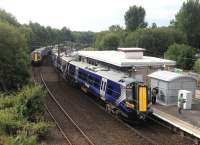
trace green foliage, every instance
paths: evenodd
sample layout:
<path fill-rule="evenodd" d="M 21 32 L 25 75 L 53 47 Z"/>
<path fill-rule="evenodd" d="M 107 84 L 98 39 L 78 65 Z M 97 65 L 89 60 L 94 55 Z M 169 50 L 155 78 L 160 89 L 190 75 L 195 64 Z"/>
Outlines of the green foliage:
<path fill-rule="evenodd" d="M 0 109 L 3 109 L 13 107 L 19 102 L 19 97 L 13 97 L 13 94 L 9 95 L 1 95 L 0 98 Z"/>
<path fill-rule="evenodd" d="M 0 22 L 3 22 L 8 23 L 14 26 L 20 26 L 20 25 L 17 21 L 15 17 L 11 14 L 6 12 L 5 10 L 1 9 L 0 10 Z"/>
<path fill-rule="evenodd" d="M 37 145 L 37 140 L 36 136 L 28 136 L 25 134 L 21 134 L 19 135 L 15 136 L 17 137 L 7 137 L 5 136 L 0 139 L 3 141 L 3 145 Z"/>
<path fill-rule="evenodd" d="M 38 139 L 42 139 L 46 137 L 48 134 L 48 129 L 53 126 L 52 124 L 45 121 L 39 121 L 41 122 L 34 123 L 30 123 L 25 126 L 25 130 L 26 134 L 28 134 L 30 136 L 37 136 Z"/>
<path fill-rule="evenodd" d="M 69 29 L 65 27 L 64 26 L 61 30 L 52 28 L 50 26 L 46 27 L 42 26 L 39 24 L 30 22 L 29 27 L 31 28 L 32 32 L 31 34 L 30 45 L 32 48 L 32 50 L 41 46 L 52 44 L 62 43 L 67 42 L 71 42 L 78 43 L 78 46 L 81 46 L 81 44 L 87 44 L 86 48 L 87 47 L 92 45 L 94 41 L 94 36 L 95 36 L 93 32 L 81 32 L 75 31 L 73 32 Z"/>
<path fill-rule="evenodd" d="M 117 34 L 113 33 L 109 33 L 105 35 L 102 41 L 102 46 L 100 48 L 108 50 L 116 50 L 119 45 L 119 36 L 118 38 Z"/>
<path fill-rule="evenodd" d="M 21 34 L 19 30 L 15 27 L 7 23 L 4 23 L 0 22 L 0 72 L 0 90 L 4 90 L 17 89 L 21 87 L 29 81 L 29 71 L 30 61 L 28 55 L 28 51 L 26 43 L 26 40 L 23 34 Z"/>
<path fill-rule="evenodd" d="M 23 120 L 18 114 L 16 108 L 5 108 L 7 109 L 0 110 L 0 128 L 1 132 L 5 132 L 7 134 L 16 134 L 19 129 L 22 129 Z"/>
<path fill-rule="evenodd" d="M 20 96 L 20 100 L 17 109 L 18 109 L 18 113 L 22 115 L 23 117 L 28 119 L 30 121 L 35 121 L 42 117 L 45 111 L 44 103 L 46 94 L 46 91 L 43 90 L 41 86 L 25 86 L 22 91 L 18 94 Z"/>
<path fill-rule="evenodd" d="M 18 92 L 14 94 L 4 94 L 0 95 L 1 96 L 0 103 L 2 103 L 2 105 L 0 109 L 0 143 L 10 145 L 35 145 L 41 139 L 42 139 L 47 136 L 48 130 L 48 129 L 53 125 L 48 122 L 45 121 L 43 116 L 44 112 L 44 105 L 43 105 L 46 94 L 46 93 L 42 88 L 41 86 L 27 86 Z"/>
<path fill-rule="evenodd" d="M 167 59 L 171 59 L 176 61 L 177 62 L 177 66 L 187 70 L 191 69 L 194 63 L 196 51 L 196 49 L 184 44 L 173 44 L 172 46 L 171 44 L 165 54 L 165 56 Z"/>
<path fill-rule="evenodd" d="M 74 31 L 72 32 L 73 40 L 74 42 L 79 44 L 78 48 L 80 47 L 84 48 L 85 47 L 91 47 L 93 45 L 95 38 L 95 33 L 93 32 L 87 31 L 89 32 L 82 32 Z M 81 44 L 83 45 L 84 43 L 84 46 L 79 45 Z"/>
<path fill-rule="evenodd" d="M 124 46 L 127 47 L 141 47 L 146 49 L 146 53 L 151 55 L 152 56 L 162 57 L 164 53 L 171 44 L 176 43 L 186 43 L 186 38 L 184 34 L 184 33 L 173 28 L 161 27 L 163 28 L 153 28 L 139 29 L 134 32 L 130 32 L 126 38 L 125 41 Z"/>
<path fill-rule="evenodd" d="M 133 6 L 131 7 L 130 7 L 128 11 L 125 14 L 124 19 L 125 17 L 125 21 L 126 29 L 129 31 L 134 31 L 138 28 L 143 28 L 147 26 L 147 24 L 148 23 L 144 22 L 145 16 L 145 9 L 141 7 Z"/>
<path fill-rule="evenodd" d="M 118 47 L 124 44 L 124 43 L 127 33 L 126 31 L 112 31 L 114 32 L 107 31 L 103 31 L 96 34 L 95 47 L 96 48 L 98 49 L 96 50 L 114 50 Z"/>
<path fill-rule="evenodd" d="M 200 73 L 200 58 L 196 60 L 194 64 L 194 67 L 193 68 L 195 72 Z"/>
<path fill-rule="evenodd" d="M 122 27 L 119 25 L 112 25 L 109 27 L 109 31 L 114 32 L 118 32 L 123 31 L 123 27 Z"/>
<path fill-rule="evenodd" d="M 184 2 L 181 8 L 176 16 L 175 25 L 178 28 L 187 34 L 187 37 L 189 45 L 194 46 L 192 47 L 199 48 L 200 50 L 200 40 L 199 42 L 200 36 L 200 4 L 199 0 L 186 0 L 188 1 Z"/>

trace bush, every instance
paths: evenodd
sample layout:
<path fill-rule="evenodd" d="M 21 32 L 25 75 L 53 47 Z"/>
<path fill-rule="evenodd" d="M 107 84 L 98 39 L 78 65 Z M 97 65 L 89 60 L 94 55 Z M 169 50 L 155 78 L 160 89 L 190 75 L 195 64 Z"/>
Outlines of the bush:
<path fill-rule="evenodd" d="M 34 135 L 38 137 L 38 139 L 40 139 L 45 138 L 48 134 L 48 130 L 52 125 L 51 123 L 43 121 L 41 121 L 37 123 L 30 123 L 26 125 L 25 129 L 24 129 L 27 134 L 27 135 L 31 136 Z"/>
<path fill-rule="evenodd" d="M 45 111 L 44 104 L 46 93 L 47 92 L 43 90 L 41 86 L 30 85 L 25 87 L 22 90 L 17 93 L 13 94 L 0 94 L 0 144 L 7 145 L 36 145 L 39 140 L 44 138 L 47 136 L 48 132 L 48 128 L 52 126 L 53 125 L 48 122 L 44 121 L 44 117 L 43 116 Z"/>
<path fill-rule="evenodd" d="M 25 134 L 19 134 L 21 135 L 17 135 L 16 137 L 7 137 L 5 136 L 1 138 L 2 142 L 3 145 L 37 145 L 37 137 L 35 136 L 28 136 Z"/>
<path fill-rule="evenodd" d="M 194 67 L 193 68 L 195 72 L 200 73 L 200 58 L 196 60 L 194 64 Z"/>
<path fill-rule="evenodd" d="M 168 59 L 171 59 L 176 61 L 177 62 L 177 66 L 181 68 L 186 69 L 188 70 L 192 68 L 194 63 L 196 51 L 196 49 L 184 44 L 172 44 L 174 45 L 170 45 L 168 49 L 165 53 L 165 57 Z"/>
<path fill-rule="evenodd" d="M 13 95 L 15 94 L 10 95 L 6 95 L 2 94 L 1 96 L 0 94 L 0 109 L 6 109 L 4 108 L 14 107 L 17 103 L 18 105 L 19 97 Z"/>
<path fill-rule="evenodd" d="M 0 128 L 1 132 L 3 132 L 7 134 L 16 134 L 18 130 L 22 129 L 23 127 L 23 119 L 17 114 L 17 110 L 14 108 L 5 108 L 7 109 L 0 110 Z"/>
<path fill-rule="evenodd" d="M 18 109 L 18 113 L 22 115 L 25 118 L 27 118 L 27 120 L 32 121 L 32 122 L 37 120 L 42 117 L 45 111 L 44 103 L 46 94 L 46 91 L 43 90 L 41 86 L 26 86 L 26 87 L 22 89 L 22 90 L 18 95 L 20 96 L 20 100 L 17 109 Z"/>

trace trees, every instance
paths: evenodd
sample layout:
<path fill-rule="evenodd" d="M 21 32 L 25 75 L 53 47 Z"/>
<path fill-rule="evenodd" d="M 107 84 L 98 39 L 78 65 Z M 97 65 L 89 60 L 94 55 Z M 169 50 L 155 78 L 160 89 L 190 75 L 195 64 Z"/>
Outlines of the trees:
<path fill-rule="evenodd" d="M 105 35 L 103 39 L 102 46 L 102 48 L 109 50 L 116 50 L 118 48 L 119 44 L 119 38 L 116 34 L 112 33 L 109 33 Z"/>
<path fill-rule="evenodd" d="M 7 23 L 0 22 L 0 72 L 0 90 L 4 90 L 16 89 L 27 83 L 29 79 L 29 65 L 30 63 L 27 46 L 26 44 L 26 40 L 23 34 L 15 27 Z"/>
<path fill-rule="evenodd" d="M 200 49 L 200 40 L 199 42 L 200 36 L 200 4 L 199 0 L 186 0 L 188 1 L 184 2 L 181 8 L 177 14 L 176 16 L 175 25 L 176 27 L 186 33 L 189 45 L 190 45 L 196 48 Z"/>
<path fill-rule="evenodd" d="M 20 26 L 20 25 L 17 21 L 15 17 L 11 14 L 6 12 L 5 10 L 1 9 L 0 10 L 0 21 L 2 22 L 6 22 L 14 26 Z"/>
<path fill-rule="evenodd" d="M 200 58 L 196 60 L 194 64 L 194 67 L 193 68 L 195 72 L 200 73 Z"/>
<path fill-rule="evenodd" d="M 129 31 L 133 31 L 137 29 L 138 28 L 143 28 L 147 26 L 147 24 L 144 20 L 145 16 L 145 12 L 144 8 L 135 6 L 131 6 L 133 7 L 130 7 L 128 11 L 125 14 L 124 19 L 125 17 L 125 21 L 126 29 Z"/>
<path fill-rule="evenodd" d="M 175 44 L 177 43 L 174 44 L 169 46 L 168 50 L 165 52 L 165 56 L 167 59 L 171 59 L 176 61 L 177 62 L 177 66 L 187 70 L 192 68 L 192 67 L 194 63 L 196 51 L 196 49 L 191 47 L 191 46 L 183 44 Z"/>
<path fill-rule="evenodd" d="M 171 44 L 176 43 L 186 43 L 186 38 L 184 34 L 184 33 L 173 28 L 163 27 L 161 28 L 151 28 L 139 29 L 134 32 L 129 32 L 129 33 L 125 40 L 124 46 L 127 47 L 141 47 L 147 49 L 146 52 L 152 56 L 162 57 L 164 53 Z"/>
<path fill-rule="evenodd" d="M 119 25 L 112 25 L 109 27 L 109 31 L 116 32 L 123 31 L 123 27 L 122 27 Z"/>
<path fill-rule="evenodd" d="M 104 32 L 97 33 L 95 42 L 95 46 L 97 49 L 98 50 L 115 50 L 120 44 L 120 37 L 117 32 L 102 31 Z"/>

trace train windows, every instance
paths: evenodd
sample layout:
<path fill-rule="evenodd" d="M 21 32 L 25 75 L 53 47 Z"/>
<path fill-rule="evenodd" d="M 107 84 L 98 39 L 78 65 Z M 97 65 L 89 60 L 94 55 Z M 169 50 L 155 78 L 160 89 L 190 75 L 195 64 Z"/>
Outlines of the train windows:
<path fill-rule="evenodd" d="M 87 74 L 85 72 L 79 71 L 78 77 L 83 80 L 86 81 L 87 81 Z"/>
<path fill-rule="evenodd" d="M 126 91 L 126 95 L 128 100 L 131 101 L 137 102 L 137 96 L 136 85 L 134 84 L 131 84 L 127 85 Z"/>
<path fill-rule="evenodd" d="M 94 80 L 93 84 L 95 88 L 99 88 L 100 86 L 100 80 L 98 78 L 94 78 Z"/>
<path fill-rule="evenodd" d="M 94 78 L 90 75 L 88 75 L 88 83 L 92 85 L 93 85 L 94 81 Z"/>
<path fill-rule="evenodd" d="M 132 93 L 133 101 L 137 102 L 137 93 L 136 84 L 133 84 L 132 87 Z"/>
<path fill-rule="evenodd" d="M 132 89 L 126 89 L 126 92 L 127 100 L 132 101 L 133 101 L 132 93 Z"/>
<path fill-rule="evenodd" d="M 107 90 L 107 94 L 112 95 L 113 91 L 113 89 L 112 85 L 108 85 Z"/>
<path fill-rule="evenodd" d="M 71 64 L 69 67 L 69 74 L 72 76 L 74 76 L 75 72 L 75 66 L 74 68 Z"/>

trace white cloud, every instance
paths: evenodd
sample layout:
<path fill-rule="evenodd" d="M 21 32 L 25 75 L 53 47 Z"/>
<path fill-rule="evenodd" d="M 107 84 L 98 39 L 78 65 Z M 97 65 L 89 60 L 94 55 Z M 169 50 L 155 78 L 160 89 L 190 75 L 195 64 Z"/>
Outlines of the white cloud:
<path fill-rule="evenodd" d="M 99 31 L 107 29 L 111 24 L 117 24 L 124 25 L 124 15 L 130 6 L 135 5 L 141 6 L 145 8 L 146 12 L 146 19 L 150 25 L 153 22 L 155 22 L 159 25 L 168 25 L 170 20 L 174 18 L 174 16 L 180 8 L 181 4 L 182 4 L 183 0 L 170 0 L 166 1 L 158 0 L 1 0 L 0 7 L 11 13 L 16 16 L 17 19 L 22 23 L 28 23 L 29 21 L 38 22 L 41 24 L 46 26 L 49 25 L 53 27 L 60 28 L 66 26 L 73 30 L 86 30 Z"/>

